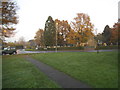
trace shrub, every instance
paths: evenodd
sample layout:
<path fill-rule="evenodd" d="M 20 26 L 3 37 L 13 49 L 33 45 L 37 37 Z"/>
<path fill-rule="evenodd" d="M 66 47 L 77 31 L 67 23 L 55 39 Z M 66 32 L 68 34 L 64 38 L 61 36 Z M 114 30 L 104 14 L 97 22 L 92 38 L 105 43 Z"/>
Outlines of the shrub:
<path fill-rule="evenodd" d="M 97 49 L 118 49 L 118 46 L 116 45 L 112 46 L 101 46 L 95 48 Z"/>
<path fill-rule="evenodd" d="M 58 50 L 83 50 L 85 48 L 83 47 L 59 47 Z"/>

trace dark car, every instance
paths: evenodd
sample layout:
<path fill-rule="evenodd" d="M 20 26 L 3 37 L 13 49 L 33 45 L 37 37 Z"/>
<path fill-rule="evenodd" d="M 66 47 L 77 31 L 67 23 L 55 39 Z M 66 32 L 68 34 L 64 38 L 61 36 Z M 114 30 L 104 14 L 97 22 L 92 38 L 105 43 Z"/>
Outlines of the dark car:
<path fill-rule="evenodd" d="M 8 48 L 4 48 L 2 51 L 2 55 L 6 55 L 7 54 L 12 55 L 13 54 L 17 54 L 17 52 L 15 47 L 6 47 Z"/>

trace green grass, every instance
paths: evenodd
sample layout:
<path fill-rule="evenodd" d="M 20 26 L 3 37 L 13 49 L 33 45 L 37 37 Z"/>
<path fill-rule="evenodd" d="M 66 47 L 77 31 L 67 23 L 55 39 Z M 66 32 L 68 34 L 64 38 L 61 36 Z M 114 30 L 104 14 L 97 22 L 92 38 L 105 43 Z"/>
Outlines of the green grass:
<path fill-rule="evenodd" d="M 46 76 L 41 72 L 32 64 L 24 59 L 22 55 L 14 55 L 12 56 L 3 56 L 2 63 L 3 67 L 2 65 L 2 71 L 3 75 L 2 76 L 2 80 L 3 82 L 2 81 L 3 88 L 57 88 L 59 87 L 56 83 L 52 81 Z"/>
<path fill-rule="evenodd" d="M 118 86 L 118 53 L 116 52 L 101 52 L 98 54 L 95 52 L 62 52 L 60 53 L 47 53 L 35 54 L 31 55 L 32 57 L 45 63 L 51 66 L 56 69 L 65 73 L 76 79 L 81 81 L 91 86 L 91 87 L 98 88 L 117 88 Z"/>

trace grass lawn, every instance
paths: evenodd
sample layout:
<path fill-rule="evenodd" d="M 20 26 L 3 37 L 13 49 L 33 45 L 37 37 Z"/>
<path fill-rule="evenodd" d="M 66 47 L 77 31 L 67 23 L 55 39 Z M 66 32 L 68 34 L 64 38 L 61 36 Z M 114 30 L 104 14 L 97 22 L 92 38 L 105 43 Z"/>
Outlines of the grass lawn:
<path fill-rule="evenodd" d="M 2 63 L 2 82 L 3 80 L 2 84 L 3 88 L 55 88 L 59 87 L 56 83 L 52 81 L 46 76 L 41 72 L 32 64 L 24 59 L 22 55 L 13 55 L 9 56 L 3 56 Z"/>
<path fill-rule="evenodd" d="M 45 63 L 67 74 L 74 78 L 79 80 L 95 88 L 117 88 L 118 86 L 118 52 L 101 52 L 98 54 L 95 52 L 61 52 L 57 53 L 45 53 L 35 54 L 31 54 L 32 57 Z"/>

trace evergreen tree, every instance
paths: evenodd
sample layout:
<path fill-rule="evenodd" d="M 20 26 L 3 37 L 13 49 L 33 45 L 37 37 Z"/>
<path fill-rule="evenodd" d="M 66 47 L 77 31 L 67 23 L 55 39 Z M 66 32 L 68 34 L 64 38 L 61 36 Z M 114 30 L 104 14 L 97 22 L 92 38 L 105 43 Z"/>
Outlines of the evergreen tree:
<path fill-rule="evenodd" d="M 45 24 L 45 28 L 44 31 L 45 29 L 44 34 L 44 40 L 45 46 L 54 46 L 56 41 L 56 30 L 55 23 L 51 16 L 49 16 Z"/>
<path fill-rule="evenodd" d="M 108 46 L 110 44 L 111 32 L 111 28 L 107 25 L 106 25 L 102 34 L 104 38 L 104 44 L 105 42 Z"/>

